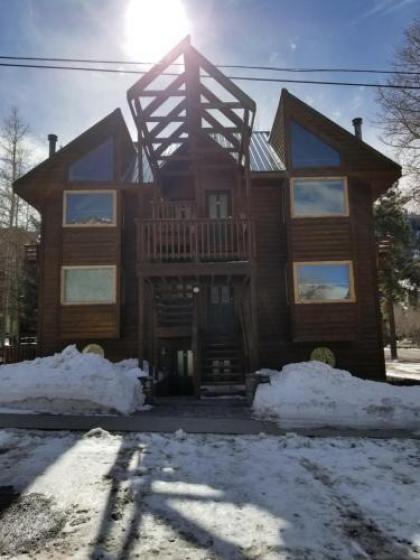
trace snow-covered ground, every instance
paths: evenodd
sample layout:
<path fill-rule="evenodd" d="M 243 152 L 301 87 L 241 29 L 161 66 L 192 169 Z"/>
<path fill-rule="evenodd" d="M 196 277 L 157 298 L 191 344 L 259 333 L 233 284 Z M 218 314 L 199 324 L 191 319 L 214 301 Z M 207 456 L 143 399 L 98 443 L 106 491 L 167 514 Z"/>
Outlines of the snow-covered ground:
<path fill-rule="evenodd" d="M 69 414 L 73 413 L 82 414 L 118 412 L 122 414 L 130 414 L 142 406 L 144 400 L 139 378 L 145 374 L 138 367 L 137 360 L 125 360 L 115 365 L 97 354 L 84 354 L 79 352 L 75 346 L 69 346 L 62 351 L 52 356 L 14 364 L 0 366 L 0 409 L 10 411 L 11 409 L 25 411 Z"/>
<path fill-rule="evenodd" d="M 393 360 L 391 359 L 389 346 L 385 348 L 386 367 L 387 375 L 389 379 L 409 380 L 418 382 L 420 385 L 420 348 L 416 347 L 406 348 L 398 348 L 398 360 Z"/>
<path fill-rule="evenodd" d="M 155 558 L 183 560 L 225 559 L 230 560 L 411 560 L 420 558 L 420 440 L 311 439 L 291 434 L 283 437 L 192 435 L 133 434 L 113 436 L 99 429 L 83 436 L 64 432 L 53 434 L 24 431 L 0 431 L 0 488 L 8 485 L 21 494 L 3 513 L 0 519 L 0 557 L 5 558 L 30 558 L 83 560 L 92 559 Z"/>
<path fill-rule="evenodd" d="M 420 430 L 420 386 L 404 387 L 360 379 L 345 371 L 336 369 L 322 363 L 313 361 L 287 365 L 280 371 L 264 370 L 260 372 L 269 375 L 271 382 L 258 385 L 253 406 L 255 415 L 261 418 L 277 420 L 282 427 L 316 427 L 331 426 L 362 428 L 400 428 L 410 430 Z"/>

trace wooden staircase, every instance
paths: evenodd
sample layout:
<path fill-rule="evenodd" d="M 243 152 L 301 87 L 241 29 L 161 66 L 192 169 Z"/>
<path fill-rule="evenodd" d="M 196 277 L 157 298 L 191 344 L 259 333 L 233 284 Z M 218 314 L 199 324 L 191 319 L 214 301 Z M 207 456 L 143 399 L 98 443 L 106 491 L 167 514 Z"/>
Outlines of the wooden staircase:
<path fill-rule="evenodd" d="M 155 291 L 156 304 L 157 322 L 158 327 L 170 328 L 191 327 L 193 309 L 192 288 L 187 285 L 181 284 L 162 284 Z"/>
<path fill-rule="evenodd" d="M 233 335 L 208 335 L 204 337 L 202 348 L 202 367 L 201 386 L 203 395 L 243 394 L 245 387 L 244 372 L 241 356 L 241 351 L 240 344 Z"/>

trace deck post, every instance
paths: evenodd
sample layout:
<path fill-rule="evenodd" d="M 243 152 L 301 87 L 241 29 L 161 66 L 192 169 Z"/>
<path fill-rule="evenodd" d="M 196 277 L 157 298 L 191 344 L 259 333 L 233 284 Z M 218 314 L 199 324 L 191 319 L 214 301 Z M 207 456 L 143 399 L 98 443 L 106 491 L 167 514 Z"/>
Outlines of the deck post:
<path fill-rule="evenodd" d="M 251 263 L 250 283 L 249 287 L 250 291 L 250 308 L 251 313 L 250 344 L 249 352 L 251 374 L 258 369 L 259 358 L 258 343 L 259 345 L 258 324 L 257 295 L 256 288 L 256 278 L 255 263 Z"/>
<path fill-rule="evenodd" d="M 144 279 L 142 274 L 140 273 L 138 277 L 138 354 L 139 364 L 141 368 L 145 356 L 144 355 Z"/>
<path fill-rule="evenodd" d="M 201 388 L 201 351 L 200 328 L 200 305 L 201 299 L 200 286 L 196 285 L 193 289 L 193 305 L 192 328 L 192 350 L 193 354 L 194 376 L 193 383 L 194 381 L 194 394 L 196 398 L 200 398 Z"/>

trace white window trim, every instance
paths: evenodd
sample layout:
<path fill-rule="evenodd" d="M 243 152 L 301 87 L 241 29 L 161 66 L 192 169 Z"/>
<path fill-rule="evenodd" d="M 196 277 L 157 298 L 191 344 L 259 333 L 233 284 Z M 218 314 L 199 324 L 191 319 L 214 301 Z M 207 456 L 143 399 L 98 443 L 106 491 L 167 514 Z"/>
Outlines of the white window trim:
<path fill-rule="evenodd" d="M 117 191 L 113 189 L 84 189 L 80 190 L 63 190 L 63 205 L 62 226 L 68 228 L 102 228 L 115 227 L 117 224 Z M 104 193 L 108 194 L 112 193 L 113 207 L 113 218 L 111 223 L 91 224 L 69 224 L 66 222 L 67 206 L 67 194 L 93 194 L 100 194 Z"/>
<path fill-rule="evenodd" d="M 341 260 L 337 261 L 293 261 L 293 277 L 294 299 L 294 303 L 300 305 L 322 304 L 349 303 L 355 303 L 356 299 L 354 277 L 353 261 L 349 260 Z M 349 271 L 350 297 L 346 299 L 328 300 L 303 300 L 299 299 L 298 280 L 298 265 L 349 265 Z"/>
<path fill-rule="evenodd" d="M 66 306 L 97 305 L 112 305 L 117 303 L 117 265 L 73 265 L 71 266 L 62 266 L 61 269 L 61 305 Z M 113 269 L 113 292 L 111 300 L 103 301 L 73 301 L 69 302 L 65 301 L 65 271 L 73 269 Z"/>
<path fill-rule="evenodd" d="M 322 177 L 308 176 L 303 177 L 301 176 L 290 178 L 290 201 L 291 217 L 297 219 L 339 217 L 349 217 L 350 213 L 348 190 L 348 178 L 341 176 L 326 176 Z M 343 213 L 328 213 L 308 214 L 302 215 L 295 212 L 294 192 L 295 182 L 298 181 L 318 181 L 320 180 L 342 180 L 344 184 L 344 198 L 345 208 Z"/>

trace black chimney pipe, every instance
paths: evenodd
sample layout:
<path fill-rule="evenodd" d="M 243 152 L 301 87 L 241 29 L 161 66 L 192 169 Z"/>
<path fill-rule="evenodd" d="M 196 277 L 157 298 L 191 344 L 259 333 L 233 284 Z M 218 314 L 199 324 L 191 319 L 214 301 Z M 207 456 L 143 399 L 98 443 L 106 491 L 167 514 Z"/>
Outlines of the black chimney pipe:
<path fill-rule="evenodd" d="M 48 136 L 49 148 L 49 157 L 51 157 L 56 151 L 56 144 L 58 139 L 57 135 L 53 134 L 49 134 Z"/>
<path fill-rule="evenodd" d="M 353 122 L 355 136 L 360 139 L 362 139 L 362 123 L 363 121 L 361 117 L 357 117 L 352 120 L 352 124 Z"/>

